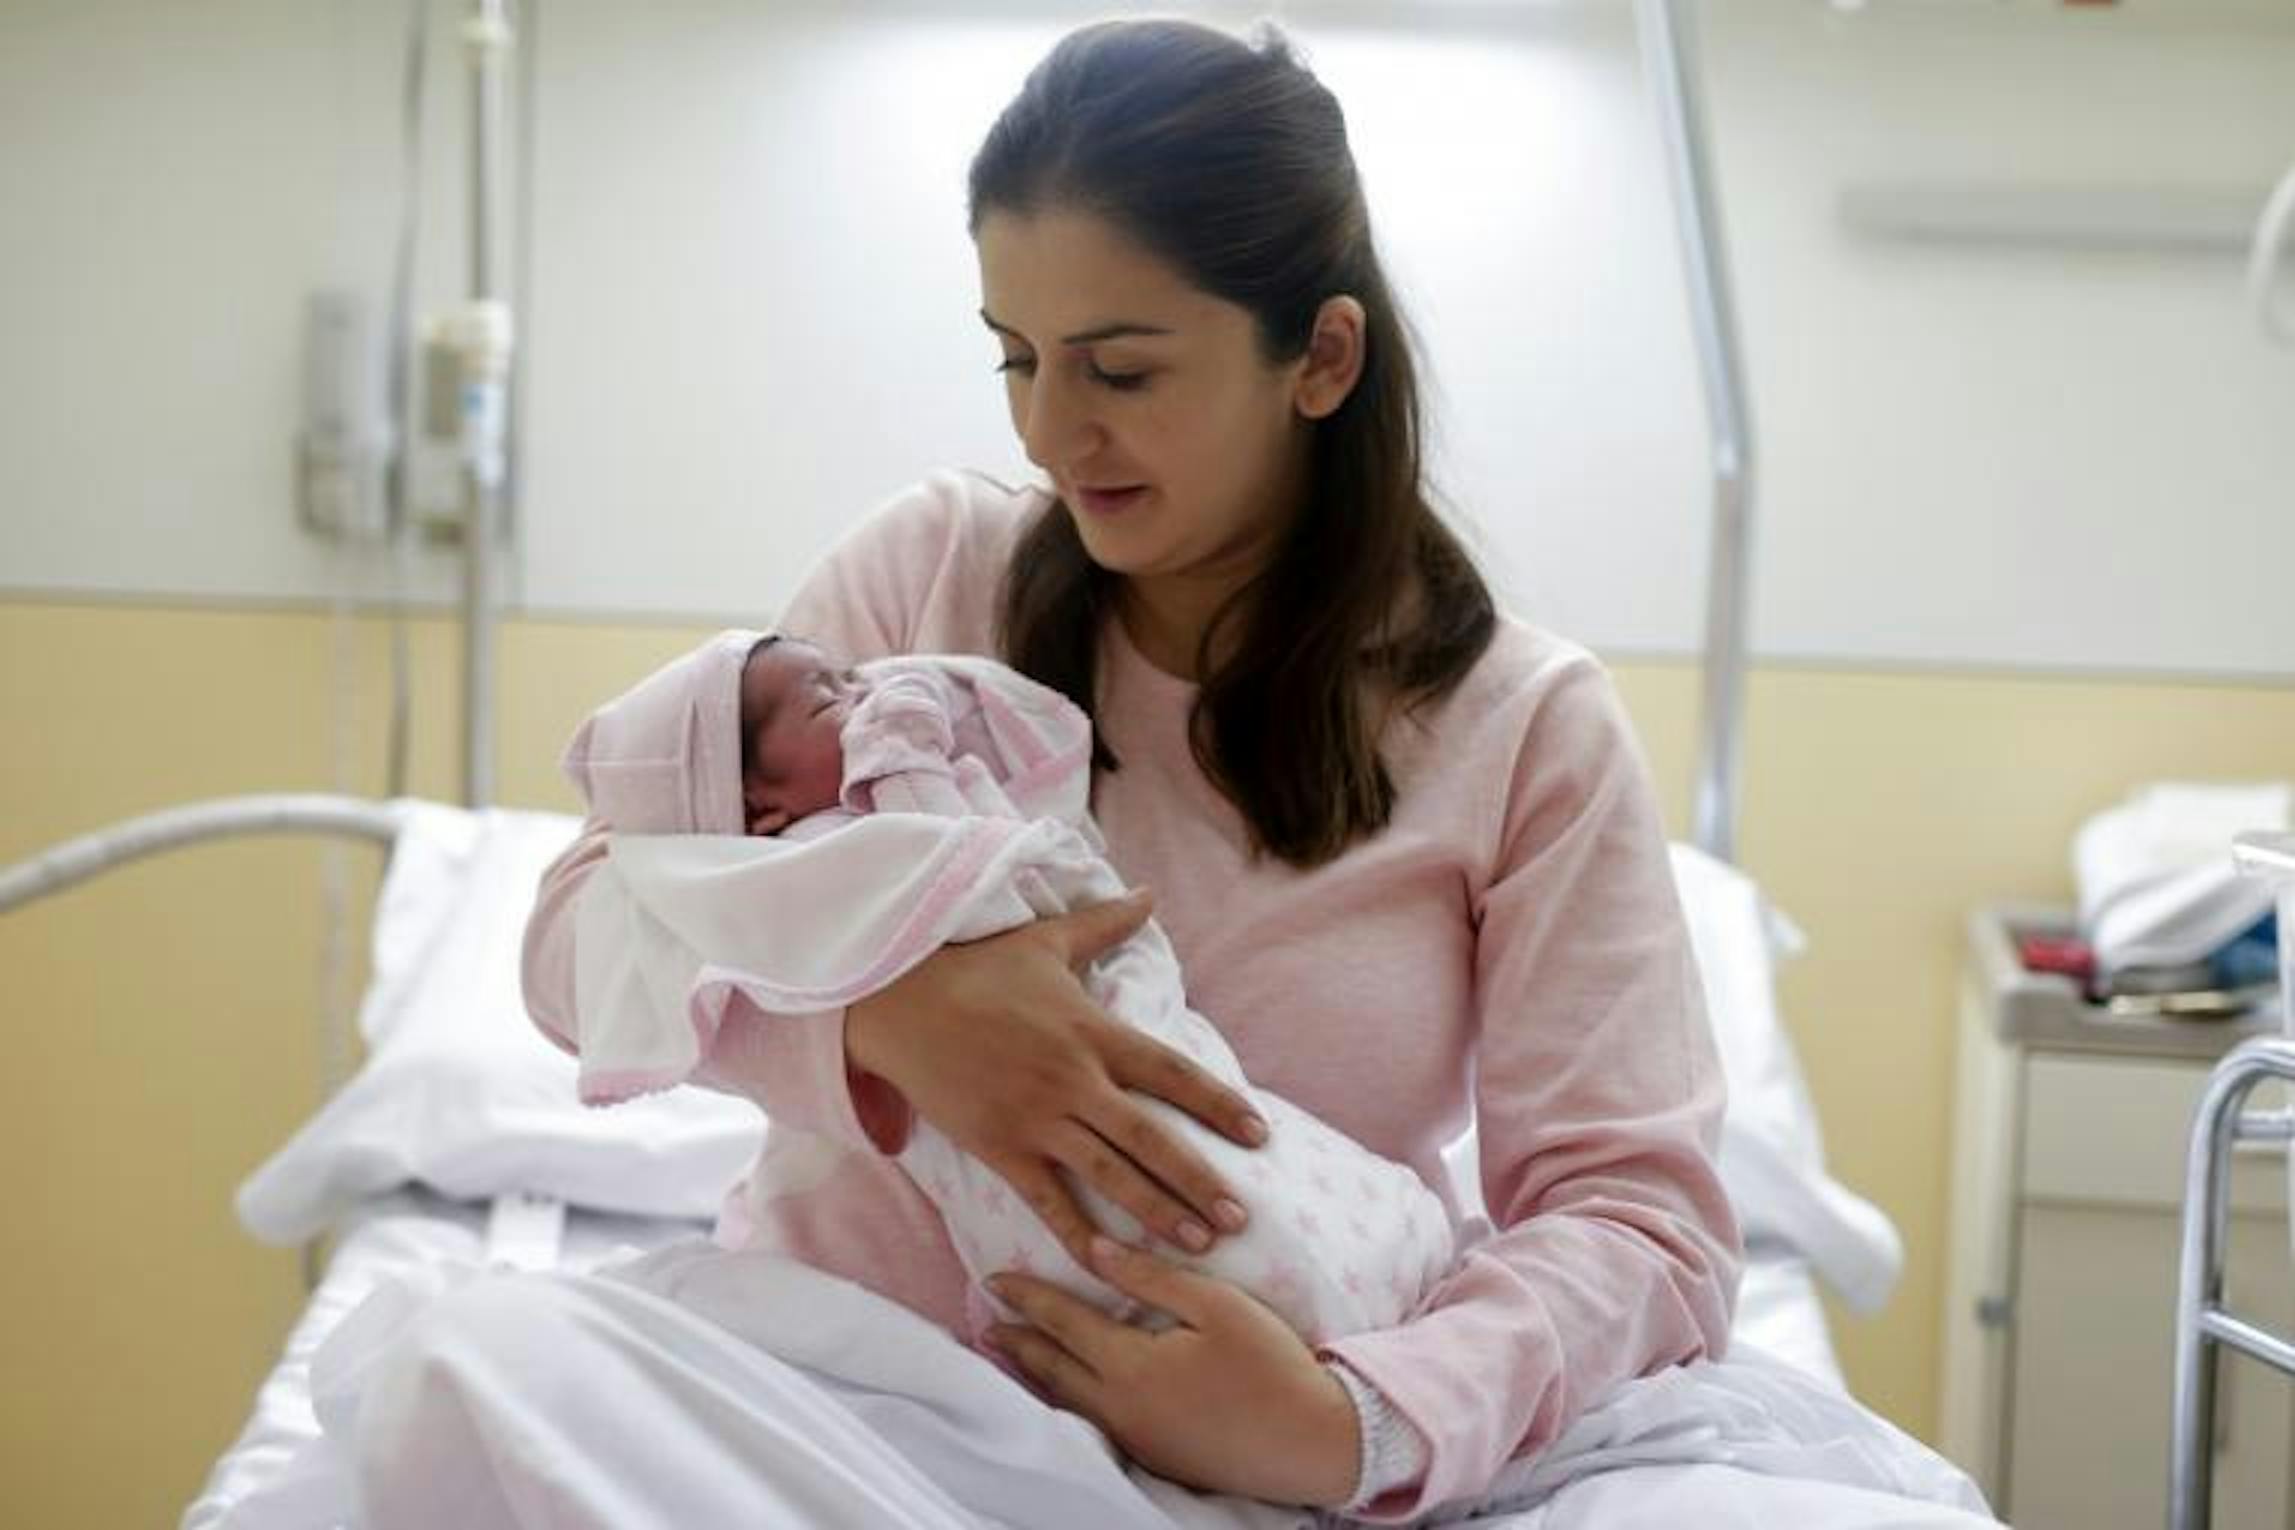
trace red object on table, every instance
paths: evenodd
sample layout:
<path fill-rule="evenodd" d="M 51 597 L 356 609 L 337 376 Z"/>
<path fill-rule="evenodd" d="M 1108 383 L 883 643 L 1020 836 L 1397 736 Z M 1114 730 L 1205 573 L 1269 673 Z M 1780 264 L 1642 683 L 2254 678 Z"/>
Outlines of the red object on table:
<path fill-rule="evenodd" d="M 2017 938 L 2018 956 L 2027 971 L 2055 973 L 2071 977 L 2086 985 L 2093 980 L 2095 973 L 2095 953 L 2088 943 L 2075 937 L 2025 934 Z"/>

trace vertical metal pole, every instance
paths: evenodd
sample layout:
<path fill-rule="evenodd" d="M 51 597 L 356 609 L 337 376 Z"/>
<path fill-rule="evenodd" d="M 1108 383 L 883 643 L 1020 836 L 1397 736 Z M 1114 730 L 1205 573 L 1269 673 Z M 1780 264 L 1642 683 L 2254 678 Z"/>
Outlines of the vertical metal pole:
<path fill-rule="evenodd" d="M 495 211 L 501 162 L 503 56 L 513 41 L 502 0 L 475 0 L 462 32 L 471 65 L 472 137 L 470 221 L 471 303 L 462 328 L 461 405 L 466 515 L 464 527 L 464 801 L 473 808 L 487 804 L 494 796 L 494 737 L 497 613 L 495 600 L 506 456 L 508 358 L 511 339 L 499 272 Z"/>
<path fill-rule="evenodd" d="M 2210 1518 L 2218 1350 L 2202 1327 L 2202 1313 L 2221 1304 L 2225 1231 L 2225 1179 L 2232 1152 L 2232 1126 L 2246 1089 L 2220 1066 L 2204 1097 L 2189 1140 L 2179 1259 L 2172 1400 L 2168 1523 L 2171 1530 L 2207 1530 Z"/>
<path fill-rule="evenodd" d="M 1697 844 L 1720 859 L 1735 861 L 1755 474 L 1752 425 L 1726 255 L 1726 243 L 1709 155 L 1695 33 L 1686 0 L 1638 0 L 1638 32 L 1666 151 L 1712 438 L 1714 510 L 1709 569 L 1700 761 L 1692 830 Z"/>

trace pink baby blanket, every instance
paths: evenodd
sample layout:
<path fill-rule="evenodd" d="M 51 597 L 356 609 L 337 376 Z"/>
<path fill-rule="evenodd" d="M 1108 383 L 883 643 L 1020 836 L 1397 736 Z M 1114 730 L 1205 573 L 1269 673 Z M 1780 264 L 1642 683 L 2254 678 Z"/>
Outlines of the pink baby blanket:
<path fill-rule="evenodd" d="M 682 1082 L 706 1059 L 736 993 L 769 1014 L 805 1015 L 842 1006 L 884 987 L 950 940 L 971 940 L 1122 894 L 1085 810 L 1090 776 L 1090 724 L 1068 700 L 989 660 L 935 658 L 882 660 L 859 669 L 864 691 L 843 726 L 844 805 L 766 839 L 700 828 L 739 817 L 738 788 L 669 779 L 679 769 L 738 767 L 737 724 L 716 693 L 733 691 L 754 634 L 725 634 L 656 675 L 583 725 L 567 768 L 585 791 L 619 794 L 639 820 L 667 832 L 617 834 L 577 908 L 576 975 L 583 1098 L 601 1104 Z M 1252 1209 L 1251 1228 L 1204 1255 L 1166 1254 L 1246 1286 L 1315 1341 L 1398 1322 L 1451 1263 L 1454 1238 L 1441 1203 L 1408 1168 L 1380 1158 L 1280 1097 L 1253 1088 L 1218 1030 L 1187 1006 L 1178 960 L 1154 923 L 1094 963 L 1086 987 L 1108 1012 L 1180 1052 L 1251 1099 L 1272 1129 L 1264 1149 L 1241 1149 L 1157 1100 L 1142 1103 L 1205 1157 Z M 977 1284 L 998 1269 L 1028 1268 L 1118 1312 L 1120 1297 L 1076 1264 L 999 1178 L 921 1121 L 898 1161 L 942 1212 L 976 1292 L 975 1323 L 1000 1315 Z M 772 1200 L 774 1166 L 806 1160 L 775 1126 L 752 1186 L 753 1202 Z M 1143 1231 L 1125 1211 L 1084 1191 L 1087 1208 L 1103 1228 L 1134 1241 Z"/>

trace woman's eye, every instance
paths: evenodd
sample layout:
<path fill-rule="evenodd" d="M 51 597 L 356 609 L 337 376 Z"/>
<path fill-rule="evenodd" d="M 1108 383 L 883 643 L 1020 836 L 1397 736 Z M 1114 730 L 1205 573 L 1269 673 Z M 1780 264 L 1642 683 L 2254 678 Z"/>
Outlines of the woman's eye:
<path fill-rule="evenodd" d="M 1149 375 L 1145 372 L 1118 373 L 1105 371 L 1095 365 L 1090 368 L 1090 375 L 1095 382 L 1117 391 L 1137 391 L 1146 385 Z"/>
<path fill-rule="evenodd" d="M 1023 357 L 1005 357 L 995 369 L 998 374 L 1016 374 L 1025 375 L 1032 374 L 1036 366 L 1032 359 Z"/>

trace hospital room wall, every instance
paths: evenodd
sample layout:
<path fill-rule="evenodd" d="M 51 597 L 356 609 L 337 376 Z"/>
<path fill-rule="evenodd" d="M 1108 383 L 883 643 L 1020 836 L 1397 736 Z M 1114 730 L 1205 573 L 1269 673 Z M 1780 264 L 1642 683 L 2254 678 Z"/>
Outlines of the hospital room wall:
<path fill-rule="evenodd" d="M 19 1056 L 0 1151 L 21 1168 L 0 1289 L 8 1389 L 0 1407 L 0 1467 L 23 1523 L 121 1525 L 166 1523 L 235 1429 L 301 1298 L 294 1254 L 252 1246 L 231 1220 L 231 1190 L 316 1102 L 325 853 L 302 843 L 255 843 L 184 851 L 0 921 L 0 1023 Z M 1911 1251 L 1902 1289 L 1879 1318 L 1837 1317 L 1836 1334 L 1853 1387 L 1917 1435 L 1934 1429 L 1955 989 L 1961 916 L 1977 897 L 2065 898 L 2070 829 L 2135 781 L 2164 776 L 2255 776 L 2295 760 L 2295 694 L 2282 687 L 1765 664 L 1751 679 L 1745 856 L 1812 941 L 1784 978 L 1785 1011 L 1823 1113 L 1835 1171 L 1895 1217 Z M 0 861 L 120 816 L 211 793 L 334 785 L 329 718 L 343 696 L 353 789 L 378 789 L 386 680 L 384 628 L 304 610 L 18 600 L 0 603 L 0 705 L 13 747 L 0 752 Z M 695 627 L 516 620 L 503 635 L 502 793 L 511 804 L 571 809 L 552 761 L 581 711 L 697 637 Z M 1684 663 L 1627 660 L 1615 668 L 1679 833 L 1692 769 L 1696 672 Z M 451 627 L 429 619 L 413 625 L 416 791 L 452 796 L 456 661 Z M 353 849 L 349 930 L 363 931 L 373 853 Z M 338 690 L 338 643 L 352 685 Z"/>
<path fill-rule="evenodd" d="M 2282 487 L 2295 479 L 2295 367 L 2254 338 L 2231 252 L 1924 244 L 1856 232 L 1838 214 L 1844 190 L 1904 180 L 2002 184 L 2018 204 L 2067 188 L 2221 187 L 2259 202 L 2295 137 L 2295 8 L 2269 0 L 2130 0 L 2116 6 L 1874 4 L 1851 16 L 1812 0 L 1702 4 L 1717 165 L 1762 449 L 1753 637 L 1768 657 L 2281 676 L 2295 650 L 2295 612 L 2266 583 L 2295 553 Z M 853 510 L 942 464 L 1019 468 L 981 324 L 962 191 L 967 154 L 1018 76 L 1091 2 L 544 0 L 529 31 L 536 87 L 519 543 L 506 571 L 513 601 L 540 615 L 700 618 L 772 610 Z M 0 590 L 276 598 L 454 592 L 451 555 L 340 550 L 302 530 L 293 489 L 301 312 L 314 286 L 350 285 L 383 310 L 399 228 L 399 69 L 407 7 L 365 0 L 110 0 L 0 7 L 0 334 L 0 499 L 39 511 L 0 517 Z M 1435 405 L 1434 466 L 1517 608 L 1606 651 L 1679 656 L 1699 645 L 1707 479 L 1705 428 L 1660 153 L 1625 0 L 1503 5 L 1298 0 L 1273 6 L 1344 101 L 1383 252 L 1421 333 Z M 466 113 L 451 0 L 423 0 L 432 25 L 416 311 L 428 315 L 463 296 Z M 1233 22 L 1257 5 L 1177 4 Z"/>

